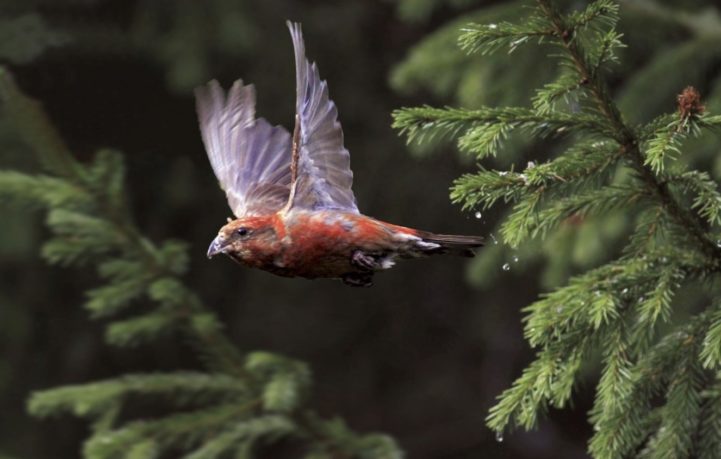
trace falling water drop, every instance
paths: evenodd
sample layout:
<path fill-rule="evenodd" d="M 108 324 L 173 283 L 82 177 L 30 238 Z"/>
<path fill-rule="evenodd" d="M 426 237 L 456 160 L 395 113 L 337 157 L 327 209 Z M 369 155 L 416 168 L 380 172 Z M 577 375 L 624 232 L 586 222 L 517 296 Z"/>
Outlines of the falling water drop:
<path fill-rule="evenodd" d="M 481 219 L 482 215 L 482 213 L 480 211 L 476 211 L 474 215 L 476 219 Z"/>
<path fill-rule="evenodd" d="M 491 233 L 490 236 L 492 240 L 494 245 L 498 245 L 498 241 L 494 235 L 494 234 Z"/>
<path fill-rule="evenodd" d="M 503 270 L 506 271 L 510 271 L 511 268 L 509 263 L 505 263 L 502 267 Z"/>
<path fill-rule="evenodd" d="M 517 256 L 513 256 L 513 258 L 512 258 L 514 263 L 517 263 L 519 261 L 519 257 Z"/>
<path fill-rule="evenodd" d="M 502 443 L 504 439 L 503 436 L 503 431 L 496 431 L 495 436 L 496 441 L 500 443 L 501 441 Z"/>

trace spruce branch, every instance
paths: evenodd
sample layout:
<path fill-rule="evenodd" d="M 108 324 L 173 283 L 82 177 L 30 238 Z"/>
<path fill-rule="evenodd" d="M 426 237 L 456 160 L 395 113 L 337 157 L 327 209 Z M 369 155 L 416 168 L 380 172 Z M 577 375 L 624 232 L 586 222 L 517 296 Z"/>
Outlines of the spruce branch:
<path fill-rule="evenodd" d="M 423 107 L 397 109 L 393 113 L 393 126 L 406 136 L 408 143 L 420 143 L 427 142 L 436 137 L 456 137 L 461 135 L 458 143 L 461 150 L 475 154 L 479 158 L 495 154 L 500 141 L 513 129 L 523 129 L 536 136 L 543 137 L 562 134 L 567 131 L 578 130 L 609 137 L 613 135 L 612 131 L 595 117 L 579 114 L 554 113 L 553 115 L 541 114 L 529 109 L 517 107 L 499 108 L 484 108 L 472 110 L 447 107 L 442 109 L 425 106 Z"/>
<path fill-rule="evenodd" d="M 641 355 L 635 363 L 628 365 L 624 371 L 629 375 L 621 400 L 614 402 L 612 411 L 604 412 L 597 403 L 591 414 L 595 432 L 589 444 L 589 451 L 594 458 L 610 459 L 629 456 L 641 446 L 653 432 L 660 432 L 659 427 L 663 420 L 663 414 L 652 409 L 653 399 L 663 394 L 663 387 L 669 387 L 670 382 L 681 383 L 684 387 L 676 386 L 677 390 L 688 390 L 686 378 L 682 381 L 677 378 L 692 377 L 693 391 L 697 393 L 696 379 L 698 375 L 690 375 L 683 370 L 696 351 L 695 344 L 708 325 L 708 316 L 703 313 L 692 318 L 689 323 L 678 327 Z M 672 400 L 679 395 L 672 383 L 666 394 L 666 400 Z M 671 408 L 671 410 L 689 408 L 697 403 L 693 401 L 688 405 L 686 400 L 682 406 Z M 672 442 L 668 446 L 681 446 L 678 442 Z M 684 418 L 676 418 L 681 422 L 685 422 Z M 671 449 L 664 454 L 675 451 Z"/>
<path fill-rule="evenodd" d="M 654 173 L 658 175 L 664 170 L 664 163 L 667 158 L 674 159 L 673 155 L 681 156 L 681 142 L 692 136 L 696 137 L 700 134 L 702 126 L 713 124 L 703 120 L 702 115 L 705 109 L 700 100 L 700 95 L 694 87 L 688 87 L 677 97 L 679 109 L 678 116 L 665 126 L 661 126 L 648 141 L 645 146 L 645 165 L 650 166 Z"/>
<path fill-rule="evenodd" d="M 721 308 L 716 304 L 715 310 L 711 316 L 709 329 L 703 339 L 702 348 L 699 356 L 702 360 L 702 363 L 705 368 L 718 370 L 721 366 Z"/>
<path fill-rule="evenodd" d="M 636 127 L 626 123 L 604 80 L 609 65 L 617 61 L 617 50 L 624 46 L 617 28 L 618 3 L 608 0 L 595 0 L 579 11 L 563 12 L 552 0 L 539 0 L 528 24 L 496 24 L 467 27 L 461 33 L 461 44 L 466 51 L 488 53 L 513 44 L 537 41 L 556 46 L 559 71 L 555 79 L 536 92 L 531 109 L 482 108 L 484 114 L 508 114 L 507 118 L 472 119 L 477 113 L 453 108 L 435 109 L 428 107 L 396 111 L 395 125 L 411 142 L 429 135 L 458 137 L 460 149 L 476 154 L 479 159 L 496 154 L 501 140 L 514 128 L 528 128 L 535 134 L 569 133 L 559 143 L 563 148 L 549 161 L 503 171 L 484 168 L 455 180 L 450 197 L 466 209 L 485 209 L 501 202 L 511 205 L 498 228 L 509 247 L 540 251 L 532 239 L 553 234 L 554 239 L 584 232 L 597 236 L 604 216 L 627 219 L 627 224 L 612 243 L 629 236 L 617 258 L 572 279 L 566 285 L 549 292 L 524 310 L 524 336 L 537 351 L 536 358 L 490 410 L 486 424 L 499 434 L 512 427 L 532 428 L 549 406 L 563 406 L 570 397 L 581 360 L 601 354 L 595 404 L 589 415 L 595 431 L 589 443 L 589 451 L 595 458 L 650 457 L 690 457 L 710 451 L 718 436 L 708 432 L 717 421 L 706 422 L 703 415 L 711 410 L 705 389 L 714 383 L 721 359 L 721 321 L 716 304 L 699 313 L 682 304 L 679 292 L 694 281 L 710 287 L 710 295 L 716 295 L 717 284 L 712 283 L 721 268 L 721 245 L 719 238 L 721 199 L 717 184 L 708 173 L 687 169 L 679 159 L 690 144 L 684 141 L 720 125 L 721 116 L 706 114 L 698 91 L 688 86 L 678 97 L 678 112 Z M 539 130 L 544 118 L 552 120 L 552 131 Z M 692 314 L 690 319 L 678 318 L 686 313 Z"/>
<path fill-rule="evenodd" d="M 580 99 L 585 96 L 584 86 L 584 82 L 579 79 L 575 72 L 570 72 L 566 71 L 559 76 L 556 80 L 546 84 L 543 88 L 536 91 L 536 95 L 532 101 L 534 110 L 540 114 L 551 114 L 556 110 L 559 100 L 563 99 L 567 105 L 571 105 L 574 96 L 576 96 L 576 100 Z"/>
<path fill-rule="evenodd" d="M 136 263 L 141 263 L 142 271 L 149 273 L 156 279 L 168 278 L 175 279 L 183 270 L 163 262 L 163 251 L 143 236 L 129 218 L 126 203 L 121 194 L 115 201 L 101 200 L 91 187 L 92 181 L 103 174 L 98 173 L 98 168 L 90 174 L 86 174 L 83 167 L 74 157 L 42 110 L 39 104 L 21 93 L 6 70 L 0 68 L 0 97 L 6 110 L 13 114 L 12 121 L 24 139 L 29 140 L 41 163 L 47 165 L 50 171 L 70 183 L 84 194 L 96 198 L 93 205 L 99 217 L 91 217 L 62 210 L 54 210 L 49 213 L 48 223 L 60 236 L 69 235 L 76 239 L 86 233 L 106 235 L 110 240 L 93 241 L 102 249 L 109 249 L 122 245 L 124 250 L 136 256 Z M 218 327 L 196 327 L 191 319 L 198 313 L 205 313 L 206 309 L 194 294 L 179 294 L 175 310 L 193 339 L 198 340 L 203 347 L 210 350 L 224 371 L 233 374 L 242 373 L 242 361 L 239 354 Z M 67 240 L 57 240 L 56 244 L 45 247 L 44 251 L 50 256 L 50 260 L 63 261 L 62 246 Z M 104 273 L 108 275 L 107 265 L 100 265 L 105 266 Z M 101 168 L 113 170 L 112 166 Z M 56 254 L 53 247 L 60 251 Z"/>
<path fill-rule="evenodd" d="M 563 343 L 555 343 L 546 347 L 537 354 L 535 359 L 524 371 L 511 387 L 498 396 L 499 401 L 490 411 L 487 418 L 488 427 L 501 434 L 509 426 L 520 426 L 528 430 L 536 426 L 539 415 L 546 411 L 551 401 L 555 407 L 562 408 L 569 398 L 571 390 L 582 361 L 590 350 L 593 343 L 590 335 L 579 335 Z"/>
<path fill-rule="evenodd" d="M 633 390 L 633 374 L 631 370 L 632 364 L 629 357 L 629 352 L 623 328 L 619 327 L 610 334 L 603 352 L 603 372 L 598 384 L 595 402 L 591 414 L 592 422 L 596 425 L 599 432 L 606 426 L 615 424 L 617 414 L 623 412 L 626 408 L 625 404 Z M 618 448 L 615 443 L 610 448 Z M 611 440 L 615 442 L 616 438 Z"/>
<path fill-rule="evenodd" d="M 678 175 L 670 176 L 666 182 L 672 189 L 678 187 L 680 192 L 684 194 L 691 193 L 695 194 L 691 208 L 695 210 L 699 215 L 705 219 L 708 225 L 712 227 L 721 223 L 721 194 L 718 189 L 718 185 L 706 172 L 692 171 L 688 171 Z"/>
<path fill-rule="evenodd" d="M 534 38 L 538 38 L 539 44 L 546 37 L 552 35 L 552 30 L 545 17 L 533 15 L 522 25 L 506 22 L 483 25 L 472 24 L 461 30 L 458 41 L 459 47 L 469 53 L 491 54 L 503 47 L 507 47 L 510 54 L 523 44 Z"/>
<path fill-rule="evenodd" d="M 189 372 L 176 372 L 174 373 L 142 374 L 130 374 L 109 380 L 74 386 L 68 386 L 36 393 L 29 399 L 28 406 L 31 413 L 41 416 L 47 416 L 62 412 L 69 412 L 82 417 L 91 417 L 101 413 L 120 399 L 137 395 L 149 396 L 162 395 L 170 402 L 185 405 L 208 399 L 215 400 L 238 397 L 249 392 L 250 388 L 240 380 L 227 375 Z"/>
<path fill-rule="evenodd" d="M 693 448 L 694 436 L 698 426 L 701 407 L 701 392 L 704 382 L 704 377 L 697 358 L 698 343 L 696 336 L 689 336 L 682 344 L 682 351 L 669 376 L 668 389 L 665 395 L 666 403 L 660 410 L 660 422 L 655 434 L 641 453 L 640 457 L 659 458 L 667 458 L 688 457 L 692 454 Z"/>
<path fill-rule="evenodd" d="M 541 208 L 541 194 L 537 192 L 529 195 L 515 205 L 511 214 L 505 221 L 501 227 L 501 232 L 506 242 L 512 247 L 517 247 L 524 241 L 530 238 L 543 237 L 551 230 L 564 221 L 573 218 L 585 218 L 592 215 L 597 216 L 616 209 L 633 206 L 648 198 L 646 191 L 628 186 L 610 186 L 591 190 L 555 200 L 545 207 Z"/>
<path fill-rule="evenodd" d="M 599 111 L 614 128 L 618 134 L 618 139 L 624 148 L 631 164 L 645 183 L 652 189 L 658 199 L 679 225 L 690 230 L 700 249 L 714 259 L 721 261 L 721 250 L 707 235 L 702 221 L 695 215 L 686 211 L 672 195 L 666 184 L 659 180 L 651 168 L 647 165 L 639 146 L 639 140 L 633 130 L 625 124 L 602 79 L 590 66 L 577 40 L 573 40 L 573 36 L 562 16 L 554 6 L 550 0 L 537 0 L 539 7 L 553 25 L 555 35 L 569 55 L 583 81 L 587 84 Z"/>
<path fill-rule="evenodd" d="M 588 4 L 583 10 L 575 11 L 569 14 L 567 20 L 569 28 L 576 31 L 592 26 L 601 28 L 601 29 L 614 27 L 618 20 L 619 4 L 612 0 L 598 0 Z"/>
<path fill-rule="evenodd" d="M 477 208 L 488 209 L 499 201 L 507 203 L 532 195 L 539 199 L 550 195 L 556 196 L 569 191 L 580 192 L 588 182 L 604 182 L 623 153 L 614 142 L 593 141 L 575 146 L 562 155 L 551 161 L 539 164 L 532 163 L 522 172 L 487 170 L 481 166 L 478 173 L 465 175 L 455 180 L 450 194 L 452 202 L 462 204 L 464 211 Z"/>
<path fill-rule="evenodd" d="M 700 417 L 699 437 L 696 446 L 696 451 L 700 459 L 713 459 L 721 448 L 721 378 L 717 375 L 714 381 L 702 393 L 702 405 Z"/>

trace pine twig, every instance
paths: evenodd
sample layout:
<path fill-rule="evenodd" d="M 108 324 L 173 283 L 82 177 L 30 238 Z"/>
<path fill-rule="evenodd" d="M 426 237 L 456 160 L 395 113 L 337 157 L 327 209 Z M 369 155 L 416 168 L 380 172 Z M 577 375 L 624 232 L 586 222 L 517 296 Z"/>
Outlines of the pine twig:
<path fill-rule="evenodd" d="M 611 125 L 615 127 L 619 134 L 619 140 L 630 163 L 657 198 L 670 216 L 676 220 L 678 224 L 689 229 L 702 252 L 715 260 L 717 267 L 721 267 L 721 249 L 708 237 L 704 228 L 704 222 L 700 217 L 687 211 L 673 196 L 665 183 L 656 176 L 650 167 L 645 164 L 644 159 L 639 147 L 639 140 L 631 128 L 625 124 L 605 85 L 597 72 L 592 71 L 584 58 L 584 54 L 578 41 L 574 39 L 574 30 L 567 27 L 561 14 L 555 9 L 550 0 L 536 0 L 541 9 L 554 26 L 555 35 L 560 40 L 570 56 L 585 85 L 589 88 L 597 107 Z"/>

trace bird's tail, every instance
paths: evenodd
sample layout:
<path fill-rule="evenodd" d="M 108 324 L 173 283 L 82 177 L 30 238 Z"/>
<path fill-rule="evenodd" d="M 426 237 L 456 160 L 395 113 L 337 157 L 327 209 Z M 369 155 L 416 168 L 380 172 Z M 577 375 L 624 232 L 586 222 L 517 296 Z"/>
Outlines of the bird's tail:
<path fill-rule="evenodd" d="M 423 242 L 433 244 L 439 246 L 426 250 L 430 253 L 445 253 L 467 257 L 474 257 L 476 249 L 484 245 L 483 238 L 479 236 L 455 235 L 439 234 L 422 231 L 418 231 L 417 235 L 422 238 Z"/>

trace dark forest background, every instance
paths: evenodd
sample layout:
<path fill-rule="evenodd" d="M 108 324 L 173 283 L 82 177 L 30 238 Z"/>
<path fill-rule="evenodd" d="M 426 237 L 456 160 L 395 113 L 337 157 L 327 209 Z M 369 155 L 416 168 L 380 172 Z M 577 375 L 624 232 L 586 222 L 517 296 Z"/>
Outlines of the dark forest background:
<path fill-rule="evenodd" d="M 205 259 L 206 246 L 230 213 L 207 160 L 197 128 L 192 88 L 214 77 L 227 87 L 238 77 L 257 86 L 259 116 L 292 127 L 295 89 L 292 47 L 284 20 L 302 21 L 309 58 L 316 61 L 338 107 L 355 175 L 354 191 L 363 213 L 395 223 L 434 231 L 488 236 L 490 251 L 498 211 L 477 217 L 449 203 L 448 189 L 453 179 L 476 168 L 473 161 L 448 146 L 411 152 L 390 126 L 392 109 L 426 103 L 493 104 L 522 99 L 544 74 L 543 56 L 518 55 L 504 66 L 484 67 L 482 55 L 463 60 L 453 49 L 452 31 L 477 14 L 521 15 L 520 3 L 464 0 L 349 1 L 135 0 L 1 0 L 0 5 L 0 59 L 11 70 L 20 89 L 41 102 L 77 157 L 87 160 L 101 146 L 123 151 L 127 165 L 127 184 L 137 225 L 152 239 L 177 238 L 191 243 L 191 274 L 187 281 L 221 316 L 232 339 L 243 349 L 271 350 L 309 362 L 314 374 L 313 404 L 321 414 L 342 416 L 357 431 L 381 431 L 393 435 L 412 458 L 584 458 L 590 430 L 585 420 L 594 392 L 580 388 L 572 411 L 552 412 L 537 432 L 508 434 L 502 443 L 483 425 L 488 408 L 532 357 L 521 333 L 521 308 L 572 273 L 594 263 L 594 253 L 603 252 L 602 234 L 582 234 L 572 262 L 560 274 L 549 262 L 507 250 L 474 262 L 450 257 L 406 262 L 379 276 L 371 289 L 351 289 L 338 282 L 286 279 L 238 267 L 226 259 Z M 83 311 L 84 292 L 97 279 L 94 271 L 48 267 L 37 251 L 47 234 L 40 215 L 0 204 L 0 458 L 52 459 L 77 457 L 88 426 L 74 417 L 40 420 L 26 415 L 26 399 L 33 390 L 100 379 L 128 372 L 198 367 L 186 343 L 175 335 L 142 350 L 108 348 L 103 342 L 102 328 Z M 718 11 L 709 2 L 669 1 L 624 3 L 621 26 L 629 49 L 612 84 L 624 105 L 640 118 L 674 108 L 674 93 L 693 82 L 706 94 L 713 88 L 721 58 L 718 45 L 697 56 L 692 45 L 698 38 L 719 40 Z M 0 165 L 30 171 L 37 167 L 5 122 L 0 119 Z M 538 146 L 518 142 L 520 154 L 497 160 L 504 165 L 543 157 Z M 665 68 L 658 60 L 685 45 L 689 66 Z M 639 90 L 642 77 L 657 84 Z M 681 75 L 658 79 L 672 69 Z"/>

